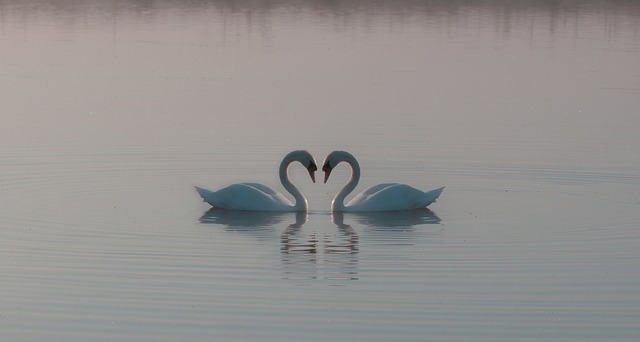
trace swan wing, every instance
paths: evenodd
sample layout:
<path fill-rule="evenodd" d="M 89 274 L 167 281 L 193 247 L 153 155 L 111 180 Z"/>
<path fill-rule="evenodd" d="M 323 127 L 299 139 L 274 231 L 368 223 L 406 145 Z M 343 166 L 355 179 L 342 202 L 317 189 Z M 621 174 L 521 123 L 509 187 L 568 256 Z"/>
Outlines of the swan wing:
<path fill-rule="evenodd" d="M 369 196 L 374 194 L 388 187 L 398 185 L 398 183 L 384 183 L 376 185 L 375 185 L 368 188 L 356 196 Z"/>
<path fill-rule="evenodd" d="M 376 185 L 355 196 L 346 206 L 349 211 L 397 211 L 423 208 L 432 203 L 438 198 L 443 189 L 441 188 L 426 192 L 412 187 L 405 184 L 389 183 Z"/>
<path fill-rule="evenodd" d="M 265 185 L 254 183 L 241 183 L 234 184 L 214 192 L 212 191 L 196 187 L 196 189 L 204 201 L 217 208 L 237 210 L 268 211 L 285 211 L 293 209 L 293 203 L 275 190 Z"/>
<path fill-rule="evenodd" d="M 409 186 L 402 184 L 381 184 L 372 187 L 355 196 L 352 200 L 348 202 L 346 207 L 350 210 L 357 211 L 390 211 L 407 210 L 412 208 L 417 197 L 424 193 Z"/>
<path fill-rule="evenodd" d="M 271 187 L 260 183 L 253 183 L 244 182 L 239 184 L 245 185 L 256 188 L 257 189 L 267 194 L 274 195 L 280 194 L 280 193 Z"/>
<path fill-rule="evenodd" d="M 288 205 L 293 206 L 294 204 L 285 196 L 281 193 L 269 186 L 259 183 L 240 183 L 240 184 L 255 188 L 257 190 L 262 192 L 266 195 L 270 197 L 275 201 Z"/>

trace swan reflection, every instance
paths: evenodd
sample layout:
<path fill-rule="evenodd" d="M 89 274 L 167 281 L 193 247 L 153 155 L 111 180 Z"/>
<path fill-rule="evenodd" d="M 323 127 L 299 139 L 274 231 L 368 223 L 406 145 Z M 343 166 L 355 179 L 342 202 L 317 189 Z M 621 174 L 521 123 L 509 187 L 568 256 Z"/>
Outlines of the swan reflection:
<path fill-rule="evenodd" d="M 308 238 L 299 239 L 301 232 L 302 225 L 307 221 L 307 212 L 298 212 L 296 215 L 296 222 L 288 226 L 281 234 L 281 251 L 284 253 L 306 253 L 315 254 L 317 251 L 317 241 L 315 233 L 311 234 Z"/>
<path fill-rule="evenodd" d="M 204 214 L 199 219 L 201 223 L 212 224 L 217 224 L 235 228 L 251 228 L 268 226 L 272 226 L 278 224 L 283 221 L 287 213 L 281 212 L 251 211 L 244 211 L 215 208 L 211 208 Z"/>
<path fill-rule="evenodd" d="M 432 210 L 426 208 L 406 211 L 384 212 L 333 213 L 335 223 L 345 225 L 344 220 L 350 221 L 364 228 L 364 235 L 367 241 L 374 241 L 380 245 L 413 245 L 415 239 L 420 239 L 427 235 L 436 235 L 442 233 L 443 227 L 439 224 L 441 220 Z M 418 229 L 418 227 L 424 225 L 432 225 L 433 228 L 427 229 Z"/>
<path fill-rule="evenodd" d="M 216 208 L 212 208 L 200 217 L 199 221 L 204 224 L 214 224 L 223 226 L 225 230 L 233 232 L 245 233 L 262 239 L 273 238 L 277 227 L 287 220 L 292 220 L 293 213 L 285 212 L 242 211 Z M 307 217 L 306 212 L 299 212 L 295 214 L 295 221 L 292 225 L 302 226 L 306 221 Z"/>
<path fill-rule="evenodd" d="M 344 214 L 341 212 L 332 212 L 332 222 L 337 226 L 339 234 L 335 242 L 332 242 L 325 244 L 325 250 L 329 253 L 347 253 L 354 254 L 358 252 L 359 236 L 352 226 L 344 223 Z"/>
<path fill-rule="evenodd" d="M 367 241 L 375 241 L 377 246 L 412 244 L 417 235 L 439 233 L 443 228 L 433 231 L 432 229 L 422 230 L 415 228 L 424 225 L 432 225 L 439 226 L 440 218 L 429 209 L 425 209 L 397 212 L 352 213 L 332 212 L 330 224 L 325 215 L 318 215 L 313 227 L 305 229 L 308 219 L 308 212 L 285 213 L 281 212 L 258 212 L 229 210 L 212 208 L 200 218 L 200 223 L 221 225 L 226 231 L 250 235 L 264 241 L 273 241 L 276 246 L 279 236 L 280 258 L 283 279 L 293 281 L 298 285 L 310 285 L 320 280 L 332 286 L 345 286 L 348 282 L 359 279 L 359 260 L 361 233 Z"/>
<path fill-rule="evenodd" d="M 299 281 L 322 279 L 331 281 L 334 286 L 341 285 L 343 281 L 358 280 L 358 252 L 359 236 L 351 226 L 343 223 L 341 213 L 337 216 L 332 215 L 332 221 L 338 229 L 329 229 L 330 233 L 324 233 L 321 239 L 318 238 L 318 233 L 314 231 L 306 234 L 299 225 L 290 225 L 281 233 L 281 250 L 284 279 Z"/>
<path fill-rule="evenodd" d="M 428 224 L 439 224 L 441 220 L 434 212 L 426 208 L 403 211 L 377 212 L 369 212 L 347 213 L 359 223 L 366 226 L 380 228 L 405 228 Z"/>

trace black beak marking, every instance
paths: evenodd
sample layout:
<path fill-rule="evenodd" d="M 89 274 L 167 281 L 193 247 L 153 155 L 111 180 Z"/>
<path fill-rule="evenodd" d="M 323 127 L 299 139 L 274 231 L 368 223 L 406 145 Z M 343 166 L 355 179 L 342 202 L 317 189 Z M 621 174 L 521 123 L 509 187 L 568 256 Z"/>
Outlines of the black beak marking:
<path fill-rule="evenodd" d="M 310 161 L 309 166 L 307 168 L 310 172 L 314 172 L 318 170 L 317 165 L 312 161 Z"/>
<path fill-rule="evenodd" d="M 310 176 L 313 182 L 314 184 L 315 182 L 315 171 L 319 170 L 318 169 L 316 164 L 312 161 L 310 161 L 309 165 L 307 168 Z"/>
<path fill-rule="evenodd" d="M 324 178 L 324 183 L 326 183 L 329 177 L 332 170 L 332 168 L 329 161 L 328 161 L 323 165 L 322 170 L 325 173 Z"/>
<path fill-rule="evenodd" d="M 331 172 L 332 167 L 330 166 L 330 162 L 328 161 L 323 165 L 322 170 L 324 172 Z"/>

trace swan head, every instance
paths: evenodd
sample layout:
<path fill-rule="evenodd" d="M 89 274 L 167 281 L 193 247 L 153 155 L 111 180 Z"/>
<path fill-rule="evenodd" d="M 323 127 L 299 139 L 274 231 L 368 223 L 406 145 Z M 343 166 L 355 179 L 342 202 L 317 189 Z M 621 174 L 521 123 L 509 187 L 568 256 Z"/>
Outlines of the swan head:
<path fill-rule="evenodd" d="M 326 183 L 332 171 L 340 162 L 345 161 L 355 161 L 355 158 L 350 153 L 343 151 L 333 151 L 326 157 L 323 163 L 322 171 L 324 172 L 324 183 Z"/>
<path fill-rule="evenodd" d="M 304 150 L 294 151 L 289 153 L 283 160 L 283 165 L 296 161 L 300 162 L 307 170 L 313 182 L 315 183 L 315 173 L 318 169 L 316 162 L 314 158 L 308 151 Z"/>

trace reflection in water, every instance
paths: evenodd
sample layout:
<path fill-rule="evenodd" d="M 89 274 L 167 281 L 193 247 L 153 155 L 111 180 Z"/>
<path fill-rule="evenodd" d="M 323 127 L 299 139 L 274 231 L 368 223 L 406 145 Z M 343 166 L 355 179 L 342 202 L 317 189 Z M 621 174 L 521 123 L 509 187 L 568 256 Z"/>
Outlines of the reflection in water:
<path fill-rule="evenodd" d="M 353 254 L 357 253 L 358 249 L 359 236 L 352 227 L 352 226 L 344 223 L 344 217 L 342 212 L 332 212 L 332 222 L 337 226 L 338 230 L 344 238 L 343 244 L 336 240 L 336 243 L 326 245 L 326 249 L 331 253 L 349 253 Z"/>
<path fill-rule="evenodd" d="M 640 4 L 635 0 L 612 0 L 608 1 L 594 0 L 569 1 L 563 0 L 529 1 L 518 1 L 488 0 L 473 2 L 465 2 L 445 0 L 398 0 L 394 1 L 342 0 L 329 1 L 315 0 L 269 0 L 256 2 L 251 0 L 220 0 L 198 1 L 168 0 L 151 1 L 146 0 L 102 1 L 89 2 L 79 7 L 76 0 L 27 0 L 34 5 L 29 7 L 30 10 L 37 8 L 62 14 L 71 14 L 89 10 L 106 12 L 127 11 L 141 15 L 159 9 L 172 8 L 192 11 L 209 7 L 214 9 L 233 13 L 251 11 L 257 13 L 263 13 L 282 8 L 305 8 L 320 12 L 339 13 L 377 12 L 386 11 L 400 15 L 406 12 L 425 12 L 436 13 L 443 12 L 456 14 L 460 9 L 473 6 L 480 9 L 502 10 L 506 12 L 533 11 L 555 13 L 563 11 L 568 12 L 575 12 L 591 10 L 627 11 L 632 16 Z M 0 2 L 0 10 L 4 7 L 25 7 L 8 3 Z"/>
<path fill-rule="evenodd" d="M 306 235 L 301 229 L 301 225 L 291 225 L 281 233 L 281 250 L 284 278 L 290 280 L 307 280 L 322 279 L 332 281 L 346 281 L 357 280 L 358 250 L 359 236 L 352 227 L 343 223 L 341 213 L 339 217 L 331 216 L 338 229 L 335 234 L 325 234 L 323 240 L 323 248 L 318 248 L 319 242 L 316 231 Z"/>
<path fill-rule="evenodd" d="M 440 218 L 429 209 L 396 212 L 347 213 L 333 212 L 330 219 L 336 228 L 329 228 L 323 234 L 315 230 L 305 232 L 303 226 L 308 222 L 308 214 L 304 212 L 295 212 L 295 221 L 286 226 L 280 235 L 280 250 L 283 279 L 302 282 L 312 280 L 323 280 L 330 281 L 332 285 L 344 285 L 345 281 L 359 280 L 358 272 L 360 236 L 350 223 L 345 223 L 345 217 L 363 226 L 366 232 L 370 233 L 369 238 L 375 240 L 384 240 L 385 244 L 397 244 L 399 240 L 410 240 L 414 237 L 411 233 L 417 225 L 440 224 Z M 276 228 L 292 218 L 290 213 L 238 211 L 212 208 L 199 219 L 201 223 L 222 225 L 226 231 L 244 233 L 266 240 L 274 239 Z"/>
<path fill-rule="evenodd" d="M 429 224 L 436 224 L 440 223 L 440 218 L 428 208 L 405 211 L 385 212 L 373 212 L 351 213 L 355 216 L 355 220 L 364 225 L 372 227 L 385 228 L 399 228 L 397 227 L 407 228 L 420 225 Z"/>
<path fill-rule="evenodd" d="M 306 213 L 299 213 L 305 215 L 305 220 L 300 223 L 298 219 L 295 224 L 291 224 L 280 234 L 281 246 L 281 259 L 283 270 L 283 279 L 294 280 L 313 280 L 318 278 L 316 266 L 317 264 L 317 254 L 318 242 L 315 231 L 308 236 L 302 233 L 302 226 L 306 221 Z"/>
<path fill-rule="evenodd" d="M 296 222 L 288 226 L 281 235 L 281 241 L 282 245 L 281 250 L 286 253 L 295 252 L 299 252 L 313 254 L 317 253 L 317 240 L 315 237 L 315 233 L 306 243 L 300 243 L 296 242 L 296 237 L 299 233 L 303 225 L 307 220 L 307 212 L 298 212 L 296 215 Z"/>
<path fill-rule="evenodd" d="M 223 226 L 226 231 L 244 233 L 265 239 L 266 238 L 272 239 L 274 235 L 276 228 L 282 224 L 282 222 L 289 219 L 291 212 L 246 211 L 212 208 L 200 217 L 199 222 L 206 224 L 215 224 Z M 295 212 L 295 223 L 290 224 L 286 230 L 297 229 L 301 228 L 307 221 L 307 212 Z"/>
<path fill-rule="evenodd" d="M 316 231 L 304 232 L 302 228 L 308 219 L 308 213 L 298 211 L 295 215 L 295 221 L 287 226 L 280 235 L 281 262 L 283 269 L 283 279 L 300 281 L 322 279 L 336 282 L 357 280 L 358 248 L 359 236 L 351 226 L 343 223 L 342 214 L 332 216 L 338 230 L 332 229 L 336 234 L 325 234 L 320 241 Z M 241 211 L 212 208 L 199 218 L 202 224 L 215 224 L 223 226 L 226 231 L 246 234 L 262 240 L 275 240 L 275 232 L 278 227 L 291 218 L 291 213 Z"/>
<path fill-rule="evenodd" d="M 495 16 L 496 29 L 506 35 L 510 35 L 518 27 L 525 25 L 546 30 L 552 33 L 565 26 L 577 25 L 579 20 L 595 14 L 602 14 L 599 25 L 610 35 L 624 32 L 630 28 L 637 36 L 640 2 L 636 0 L 614 0 L 610 1 L 592 0 L 570 1 L 562 0 L 524 1 L 487 0 L 478 2 L 438 0 L 405 0 L 393 1 L 343 0 L 331 1 L 309 0 L 269 0 L 265 1 L 235 0 L 186 1 L 177 0 L 150 1 L 146 0 L 100 1 L 88 2 L 80 6 L 73 0 L 29 0 L 30 6 L 0 2 L 0 13 L 19 13 L 25 11 L 22 15 L 15 15 L 11 18 L 25 23 L 15 22 L 18 26 L 36 22 L 49 15 L 72 29 L 87 22 L 98 23 L 114 27 L 114 37 L 119 37 L 118 26 L 127 24 L 129 20 L 152 20 L 163 16 L 164 12 L 171 11 L 173 17 L 179 18 L 184 16 L 208 18 L 214 17 L 224 23 L 221 31 L 226 31 L 228 23 L 238 21 L 249 27 L 267 31 L 279 18 L 273 13 L 287 13 L 281 9 L 294 8 L 317 14 L 319 17 L 332 19 L 340 28 L 379 22 L 374 20 L 359 20 L 363 17 L 388 16 L 389 22 L 406 23 L 421 18 L 436 25 L 455 29 L 473 24 L 477 17 Z M 36 11 L 45 15 L 32 15 Z M 299 15 L 299 11 L 291 11 Z"/>
<path fill-rule="evenodd" d="M 435 213 L 426 208 L 407 211 L 388 212 L 350 213 L 346 214 L 348 220 L 352 220 L 365 227 L 365 233 L 368 241 L 376 241 L 377 244 L 390 245 L 413 245 L 416 239 L 421 239 L 426 235 L 440 234 L 444 228 L 440 224 L 440 219 Z M 434 229 L 417 229 L 415 228 L 422 225 L 431 225 Z"/>
<path fill-rule="evenodd" d="M 270 226 L 276 225 L 283 221 L 285 213 L 279 212 L 248 211 L 232 210 L 216 208 L 212 208 L 200 217 L 200 222 L 205 223 L 209 223 L 225 225 L 232 230 L 255 228 Z"/>
<path fill-rule="evenodd" d="M 337 226 L 337 233 L 333 237 L 329 236 L 325 236 L 325 265 L 329 268 L 333 270 L 332 274 L 328 275 L 326 279 L 339 280 L 358 280 L 357 274 L 359 245 L 359 236 L 350 224 L 344 224 L 341 213 L 332 213 L 332 222 Z"/>
<path fill-rule="evenodd" d="M 248 234 L 260 239 L 266 239 L 273 235 L 275 231 L 274 227 L 280 224 L 286 217 L 286 215 L 290 213 L 274 212 L 246 211 L 231 210 L 215 208 L 211 208 L 204 214 L 200 217 L 199 222 L 206 224 L 215 224 L 224 226 L 225 230 L 233 232 L 239 232 Z"/>

